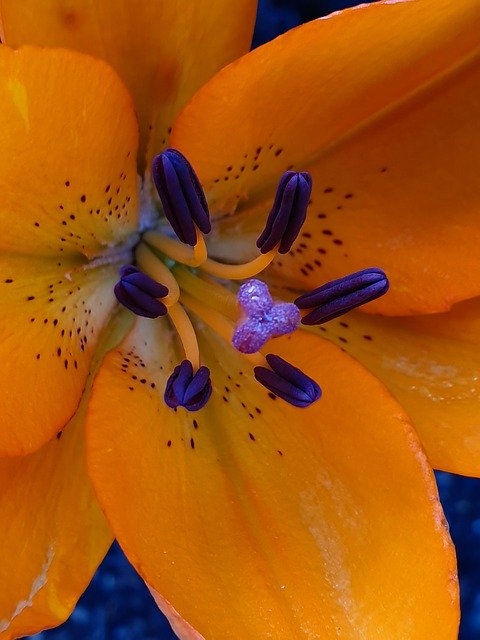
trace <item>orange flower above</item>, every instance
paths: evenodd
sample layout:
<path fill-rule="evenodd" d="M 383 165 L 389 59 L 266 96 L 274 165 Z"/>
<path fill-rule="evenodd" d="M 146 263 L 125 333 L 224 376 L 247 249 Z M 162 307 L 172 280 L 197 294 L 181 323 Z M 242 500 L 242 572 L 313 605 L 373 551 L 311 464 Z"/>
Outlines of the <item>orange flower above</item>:
<path fill-rule="evenodd" d="M 192 10 L 179 11 L 177 2 L 80 2 L 76 3 L 0 0 L 5 40 L 9 45 L 61 46 L 94 54 L 96 58 L 65 49 L 0 47 L 0 111 L 3 125 L 0 166 L 2 415 L 0 429 L 0 514 L 9 525 L 0 536 L 1 547 L 9 551 L 1 569 L 0 638 L 15 638 L 61 622 L 68 615 L 112 538 L 95 500 L 90 482 L 115 536 L 182 638 L 369 638 L 454 639 L 458 628 L 458 599 L 454 553 L 443 520 L 432 473 L 406 414 L 385 387 L 344 351 L 350 351 L 385 381 L 413 418 L 432 462 L 444 468 L 478 474 L 478 373 L 470 347 L 478 342 L 477 301 L 480 285 L 473 252 L 478 243 L 479 188 L 472 159 L 478 153 L 478 41 L 480 10 L 475 1 L 380 2 L 309 23 L 214 72 L 247 49 L 255 3 L 199 2 Z M 322 399 L 301 410 L 255 381 L 258 354 L 249 355 L 251 335 L 230 344 L 239 307 L 228 279 L 248 279 L 266 267 L 262 277 L 288 301 L 308 290 L 374 264 L 390 273 L 392 292 L 370 304 L 389 318 L 356 312 L 316 328 L 278 337 L 278 326 L 269 325 L 265 353 L 273 352 L 322 385 Z M 173 238 L 150 175 L 151 159 L 168 146 L 180 149 L 198 173 L 210 209 L 212 229 L 204 241 L 200 222 L 185 245 Z M 306 221 L 284 254 L 255 244 L 272 209 L 271 227 L 284 209 L 271 203 L 282 174 L 313 175 L 313 191 Z M 196 412 L 166 405 L 163 394 L 173 370 L 187 356 L 194 374 L 202 364 L 211 371 L 211 396 Z M 160 318 L 144 318 L 118 308 L 114 293 L 120 266 L 134 262 L 166 291 L 142 280 L 143 294 L 151 290 Z M 134 271 L 123 271 L 122 284 L 128 293 Z M 120 74 L 134 99 L 108 64 Z"/>

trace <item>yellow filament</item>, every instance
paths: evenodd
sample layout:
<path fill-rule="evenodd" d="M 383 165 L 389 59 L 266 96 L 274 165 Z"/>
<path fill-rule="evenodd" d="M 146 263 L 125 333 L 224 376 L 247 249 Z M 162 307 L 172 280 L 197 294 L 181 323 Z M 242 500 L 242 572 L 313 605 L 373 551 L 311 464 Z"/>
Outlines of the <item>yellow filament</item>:
<path fill-rule="evenodd" d="M 207 248 L 204 240 L 203 235 L 196 226 L 196 231 L 197 241 L 193 248 L 193 253 L 196 261 L 195 265 L 189 265 L 192 266 L 199 266 L 204 263 L 207 259 Z"/>
<path fill-rule="evenodd" d="M 193 248 L 179 241 L 154 231 L 148 231 L 143 236 L 143 240 L 150 245 L 160 251 L 168 257 L 177 262 L 183 264 L 193 267 L 197 267 L 204 263 L 207 258 L 207 251 L 203 236 L 197 227 L 196 229 L 197 241 Z"/>
<path fill-rule="evenodd" d="M 153 279 L 167 287 L 169 291 L 168 295 L 160 300 L 169 308 L 178 301 L 180 294 L 178 283 L 170 271 L 156 255 L 152 251 L 147 245 L 140 243 L 137 247 L 135 253 L 136 260 L 138 267 Z"/>
<path fill-rule="evenodd" d="M 235 327 L 234 323 L 217 311 L 206 307 L 197 299 L 182 290 L 181 296 L 181 300 L 186 306 L 203 320 L 212 330 L 223 338 L 227 342 L 231 345 L 231 343 Z M 263 366 L 268 368 L 268 364 L 263 355 L 259 352 L 252 354 L 245 354 L 238 352 L 256 366 Z"/>
<path fill-rule="evenodd" d="M 219 284 L 200 278 L 184 267 L 175 266 L 172 271 L 180 287 L 189 294 L 209 307 L 216 310 L 235 322 L 239 319 L 240 315 L 239 305 L 235 294 Z"/>
<path fill-rule="evenodd" d="M 207 257 L 204 263 L 199 266 L 201 270 L 211 275 L 228 280 L 238 280 L 252 278 L 266 268 L 274 259 L 278 252 L 278 245 L 273 249 L 265 254 L 261 254 L 256 258 L 248 263 L 233 265 L 220 263 Z"/>
<path fill-rule="evenodd" d="M 196 336 L 195 331 L 189 317 L 179 302 L 169 307 L 168 312 L 170 318 L 180 338 L 185 354 L 185 358 L 192 363 L 193 371 L 196 372 L 200 366 L 200 358 L 198 342 Z"/>

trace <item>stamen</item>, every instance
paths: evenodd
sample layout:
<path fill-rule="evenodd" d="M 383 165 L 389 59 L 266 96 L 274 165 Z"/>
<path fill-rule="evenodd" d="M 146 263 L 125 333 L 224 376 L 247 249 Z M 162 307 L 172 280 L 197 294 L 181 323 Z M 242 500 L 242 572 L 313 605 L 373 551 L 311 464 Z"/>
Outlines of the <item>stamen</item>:
<path fill-rule="evenodd" d="M 263 281 L 252 279 L 241 285 L 237 297 L 239 303 L 247 315 L 247 319 L 237 326 L 232 338 L 232 344 L 239 351 L 247 354 L 256 353 L 271 338 L 293 332 L 299 326 L 301 318 L 299 310 L 293 303 L 274 303 L 267 286 Z"/>
<path fill-rule="evenodd" d="M 170 271 L 152 249 L 143 243 L 140 243 L 135 250 L 135 255 L 136 261 L 141 270 L 149 275 L 155 281 L 164 283 L 170 293 L 163 299 L 163 303 L 168 307 L 172 306 L 178 301 L 180 294 L 178 283 Z"/>
<path fill-rule="evenodd" d="M 321 397 L 321 390 L 318 384 L 303 372 L 286 361 L 279 356 L 272 354 L 267 354 L 266 359 L 271 369 L 264 367 L 254 367 L 254 374 L 257 381 L 277 396 L 283 399 L 294 406 L 303 408 L 309 406 Z"/>
<path fill-rule="evenodd" d="M 199 347 L 194 328 L 187 314 L 181 305 L 177 303 L 168 309 L 169 317 L 175 327 L 184 350 L 185 358 L 174 370 L 167 382 L 164 397 L 165 402 L 169 407 L 174 408 L 181 406 L 190 411 L 196 411 L 205 406 L 212 392 L 209 369 L 205 366 L 200 366 L 200 360 Z"/>
<path fill-rule="evenodd" d="M 312 188 L 312 178 L 307 172 L 297 173 L 288 170 L 281 178 L 272 209 L 269 214 L 265 229 L 257 240 L 257 244 L 262 254 L 248 263 L 236 265 L 220 263 L 209 258 L 202 264 L 200 268 L 211 275 L 230 280 L 238 280 L 252 278 L 266 268 L 273 260 L 278 253 L 287 253 L 295 240 L 306 218 L 308 204 Z"/>
<path fill-rule="evenodd" d="M 182 361 L 180 365 L 176 366 L 167 383 L 164 395 L 164 400 L 168 407 L 175 408 L 181 406 L 192 412 L 197 411 L 204 407 L 210 397 L 212 392 L 212 388 L 209 369 L 204 365 L 194 372 L 192 364 L 188 359 Z"/>
<path fill-rule="evenodd" d="M 248 263 L 240 264 L 223 264 L 209 258 L 200 266 L 201 270 L 211 275 L 228 280 L 241 280 L 250 278 L 256 275 L 265 269 L 274 259 L 278 252 L 276 247 L 267 253 L 262 254 Z"/>
<path fill-rule="evenodd" d="M 125 265 L 120 270 L 120 279 L 114 287 L 114 293 L 118 301 L 124 306 L 137 315 L 150 318 L 156 318 L 166 314 L 167 310 L 166 305 L 157 298 L 165 298 L 168 294 L 168 289 L 151 278 L 146 274 L 139 271 L 134 265 Z"/>
<path fill-rule="evenodd" d="M 207 258 L 207 251 L 204 239 L 200 231 L 196 228 L 197 237 L 197 241 L 193 248 L 163 234 L 153 231 L 145 232 L 142 238 L 147 244 L 162 252 L 164 255 L 178 263 L 193 267 L 197 267 L 204 263 Z"/>
<path fill-rule="evenodd" d="M 314 325 L 323 323 L 346 313 L 359 306 L 378 298 L 387 292 L 389 284 L 386 274 L 380 268 L 369 268 L 330 282 L 316 289 L 297 298 L 294 304 L 300 309 L 313 309 L 303 317 L 301 322 L 306 325 Z"/>
<path fill-rule="evenodd" d="M 169 316 L 177 332 L 185 353 L 185 358 L 191 362 L 195 371 L 200 368 L 200 358 L 198 342 L 194 328 L 187 314 L 181 305 L 178 303 L 168 308 Z"/>
<path fill-rule="evenodd" d="M 152 175 L 164 209 L 164 213 L 181 242 L 194 246 L 197 242 L 196 226 L 204 233 L 209 233 L 211 229 L 207 202 L 198 178 L 188 160 L 178 151 L 174 149 L 167 149 L 154 158 L 152 164 Z"/>
<path fill-rule="evenodd" d="M 282 254 L 288 253 L 306 219 L 308 205 L 312 189 L 312 177 L 306 172 L 297 173 L 292 171 L 287 171 L 280 180 L 272 209 L 269 214 L 265 228 L 256 243 L 262 253 L 267 253 L 279 244 L 278 252 Z"/>

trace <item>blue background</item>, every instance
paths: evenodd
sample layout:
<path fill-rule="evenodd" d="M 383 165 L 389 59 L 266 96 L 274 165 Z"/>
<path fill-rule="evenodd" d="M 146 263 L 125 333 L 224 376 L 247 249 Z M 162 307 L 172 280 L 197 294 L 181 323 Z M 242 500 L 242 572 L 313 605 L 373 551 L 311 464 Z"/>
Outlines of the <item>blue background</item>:
<path fill-rule="evenodd" d="M 61 627 L 30 637 L 40 640 L 176 640 L 168 624 L 154 604 L 145 586 L 124 557 L 119 547 L 115 543 L 69 620 Z M 438 473 L 437 478 L 442 501 L 457 550 L 461 589 L 462 617 L 460 640 L 474 640 L 480 638 L 480 480 Z M 256 46 L 303 22 L 347 6 L 356 5 L 356 1 L 314 0 L 260 0 L 254 44 Z"/>

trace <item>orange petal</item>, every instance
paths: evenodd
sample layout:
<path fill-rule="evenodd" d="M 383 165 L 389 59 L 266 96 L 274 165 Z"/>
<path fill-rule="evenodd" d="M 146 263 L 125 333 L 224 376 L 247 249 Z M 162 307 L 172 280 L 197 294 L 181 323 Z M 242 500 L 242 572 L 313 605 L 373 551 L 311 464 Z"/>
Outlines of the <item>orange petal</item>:
<path fill-rule="evenodd" d="M 35 259 L 17 255 L 5 255 L 0 258 L 1 279 L 0 284 L 0 360 L 2 364 L 0 371 L 1 406 L 0 423 L 0 450 L 3 455 L 16 455 L 30 452 L 38 448 L 62 428 L 75 412 L 82 394 L 99 337 L 114 307 L 113 287 L 118 278 L 117 269 L 112 267 L 85 271 L 82 266 L 45 259 Z"/>
<path fill-rule="evenodd" d="M 437 468 L 465 475 L 480 476 L 480 366 L 478 354 L 480 339 L 480 297 L 454 306 L 448 313 L 402 318 L 382 318 L 354 312 L 341 319 L 327 323 L 322 329 L 323 335 L 343 347 L 382 380 L 410 415 L 432 465 Z"/>
<path fill-rule="evenodd" d="M 182 640 L 204 640 L 204 638 L 197 632 L 184 620 L 180 616 L 177 611 L 173 608 L 169 602 L 147 584 L 147 586 L 151 593 L 158 607 L 168 620 L 174 633 Z"/>
<path fill-rule="evenodd" d="M 313 238 L 301 255 L 287 256 L 278 272 L 283 279 L 288 276 L 298 285 L 311 287 L 313 275 L 325 280 L 372 265 L 386 268 L 393 282 L 390 295 L 375 302 L 376 308 L 390 314 L 446 311 L 453 302 L 480 294 L 478 261 L 480 185 L 477 168 L 480 145 L 480 47 L 480 5 L 477 0 L 420 0 L 412 2 L 381 2 L 352 9 L 304 25 L 254 51 L 220 72 L 195 95 L 175 123 L 171 142 L 189 157 L 201 178 L 218 213 L 233 212 L 241 199 L 237 214 L 272 197 L 279 177 L 287 168 L 312 169 L 316 188 L 306 230 Z M 257 227 L 263 226 L 269 205 L 267 201 Z"/>
<path fill-rule="evenodd" d="M 0 49 L 0 111 L 2 118 L 2 153 L 0 157 L 0 247 L 2 251 L 0 290 L 1 309 L 0 338 L 2 405 L 0 424 L 0 451 L 5 456 L 34 451 L 64 426 L 78 406 L 99 334 L 114 306 L 112 289 L 117 277 L 117 266 L 101 267 L 103 262 L 118 262 L 123 250 L 114 246 L 122 243 L 135 228 L 137 219 L 136 126 L 129 96 L 113 71 L 103 62 L 69 51 L 50 51 L 27 48 L 15 52 L 3 45 Z M 101 256 L 98 268 L 89 270 L 84 256 Z"/>
<path fill-rule="evenodd" d="M 198 88 L 220 68 L 248 50 L 251 41 L 256 9 L 256 0 L 198 0 L 194 3 L 171 1 L 101 0 L 94 3 L 84 0 L 73 3 L 67 0 L 25 0 L 20 4 L 15 0 L 0 0 L 0 9 L 3 19 L 6 42 L 12 46 L 31 44 L 72 48 L 105 59 L 116 69 L 126 83 L 134 98 L 141 125 L 141 156 L 143 161 L 149 131 L 155 126 L 155 132 L 150 142 L 150 155 L 165 146 L 171 124 L 178 111 Z"/>
<path fill-rule="evenodd" d="M 273 349 L 322 382 L 325 396 L 308 410 L 299 410 L 273 398 L 253 380 L 250 364 L 207 329 L 200 343 L 204 361 L 211 369 L 215 391 L 206 408 L 196 414 L 169 410 L 161 399 L 167 377 L 180 357 L 166 322 L 138 321 L 130 337 L 106 357 L 95 381 L 87 422 L 88 466 L 101 503 L 125 552 L 149 585 L 165 599 L 164 608 L 175 619 L 182 638 L 196 637 L 188 626 L 179 627 L 178 614 L 205 638 L 343 638 L 456 639 L 458 612 L 455 560 L 430 469 L 401 409 L 378 381 L 334 346 L 307 334 L 276 340 Z"/>
<path fill-rule="evenodd" d="M 35 453 L 24 457 L 0 460 L 0 517 L 3 524 L 0 530 L 0 547 L 3 553 L 0 568 L 0 640 L 10 640 L 32 634 L 61 623 L 70 615 L 79 597 L 87 586 L 112 541 L 112 534 L 97 504 L 85 467 L 83 428 L 84 402 L 78 414 L 59 436 Z"/>
<path fill-rule="evenodd" d="M 0 166 L 0 249 L 39 255 L 75 254 L 96 255 L 123 241 L 137 226 L 137 180 L 135 162 L 137 139 L 136 122 L 129 95 L 114 72 L 103 62 L 72 52 L 60 50 L 51 51 L 26 48 L 16 52 L 3 45 L 0 49 L 0 111 L 2 124 Z"/>

